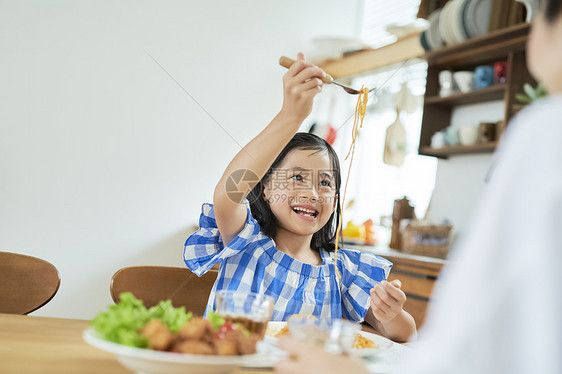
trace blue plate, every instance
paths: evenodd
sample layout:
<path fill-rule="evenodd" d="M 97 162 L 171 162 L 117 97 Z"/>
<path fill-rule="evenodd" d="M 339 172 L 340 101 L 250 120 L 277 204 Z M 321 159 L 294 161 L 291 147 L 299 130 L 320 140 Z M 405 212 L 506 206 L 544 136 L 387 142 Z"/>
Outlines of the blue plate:
<path fill-rule="evenodd" d="M 420 43 L 422 47 L 425 51 L 428 51 L 432 48 L 430 48 L 428 43 L 427 42 L 426 35 L 426 31 L 424 31 L 420 33 Z"/>

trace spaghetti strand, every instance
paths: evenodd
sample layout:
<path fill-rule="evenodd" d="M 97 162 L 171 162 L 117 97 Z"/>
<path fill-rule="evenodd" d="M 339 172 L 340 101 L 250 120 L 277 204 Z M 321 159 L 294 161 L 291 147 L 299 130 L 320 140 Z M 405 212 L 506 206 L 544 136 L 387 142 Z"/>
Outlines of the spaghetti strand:
<path fill-rule="evenodd" d="M 345 160 L 351 155 L 351 157 L 344 189 L 342 200 L 342 214 L 340 214 L 340 218 L 337 227 L 335 249 L 335 261 L 334 261 L 336 273 L 340 279 L 342 279 L 337 267 L 337 257 L 339 244 L 339 240 L 343 219 L 343 212 L 349 179 L 353 162 L 356 145 L 357 136 L 360 128 L 362 128 L 367 106 L 369 90 L 364 87 L 362 87 L 359 94 L 355 110 L 355 116 L 352 131 L 352 142 Z"/>

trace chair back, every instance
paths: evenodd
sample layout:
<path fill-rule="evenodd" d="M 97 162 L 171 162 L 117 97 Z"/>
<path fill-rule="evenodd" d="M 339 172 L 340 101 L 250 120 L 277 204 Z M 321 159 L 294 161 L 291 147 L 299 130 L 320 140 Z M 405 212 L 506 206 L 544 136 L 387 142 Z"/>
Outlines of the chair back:
<path fill-rule="evenodd" d="M 58 290 L 60 285 L 60 277 L 57 268 L 47 261 L 34 257 L 26 255 L 8 252 L 0 252 L 0 313 L 19 314 L 24 315 L 33 312 L 46 304 L 54 297 Z"/>
<path fill-rule="evenodd" d="M 213 268 L 205 274 L 199 277 L 186 268 L 157 266 L 134 266 L 120 269 L 112 277 L 110 288 L 111 296 L 115 303 L 119 302 L 119 295 L 124 292 L 130 292 L 137 298 L 143 300 L 144 305 L 148 308 L 158 304 L 162 300 L 171 299 L 174 307 L 185 306 L 187 312 L 191 311 L 194 315 L 203 316 L 210 292 L 218 274 L 218 268 Z"/>

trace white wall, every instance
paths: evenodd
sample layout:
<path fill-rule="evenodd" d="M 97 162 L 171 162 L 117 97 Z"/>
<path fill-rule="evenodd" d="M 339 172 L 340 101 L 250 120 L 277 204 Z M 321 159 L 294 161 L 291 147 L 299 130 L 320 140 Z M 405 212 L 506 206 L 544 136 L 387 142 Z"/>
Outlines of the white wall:
<path fill-rule="evenodd" d="M 191 226 L 197 222 L 201 202 L 210 200 L 215 183 L 234 154 L 275 116 L 282 99 L 281 75 L 285 72 L 277 64 L 278 56 L 308 49 L 308 42 L 316 35 L 356 36 L 361 1 L 318 0 L 176 1 L 0 1 L 0 222 L 0 249 L 41 257 L 57 265 L 63 282 L 56 297 L 34 315 L 90 318 L 111 303 L 108 280 L 121 267 L 140 264 L 183 266 L 182 248 Z M 146 53 L 150 53 L 225 130 L 221 129 Z"/>
<path fill-rule="evenodd" d="M 438 164 L 434 191 L 427 217 L 436 222 L 446 219 L 453 223 L 453 234 L 455 238 L 465 230 L 472 214 L 472 210 L 482 191 L 491 165 L 492 157 L 491 153 L 480 154 L 456 155 L 444 160 L 440 159 Z M 504 105 L 502 100 L 488 103 L 467 105 L 454 108 L 451 119 L 451 125 L 456 128 L 465 125 L 472 125 L 487 121 L 496 122 L 504 117 Z"/>

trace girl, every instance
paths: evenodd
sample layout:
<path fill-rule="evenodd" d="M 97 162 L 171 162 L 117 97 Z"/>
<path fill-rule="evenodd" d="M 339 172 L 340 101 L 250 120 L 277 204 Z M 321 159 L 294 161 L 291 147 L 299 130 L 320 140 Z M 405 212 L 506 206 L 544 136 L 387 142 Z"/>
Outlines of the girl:
<path fill-rule="evenodd" d="M 213 204 L 203 204 L 198 230 L 187 239 L 184 251 L 184 259 L 187 266 L 200 277 L 215 264 L 220 263 L 219 275 L 210 296 L 206 311 L 213 309 L 216 291 L 224 289 L 257 292 L 271 295 L 276 299 L 272 320 L 286 320 L 293 314 L 312 315 L 322 318 L 345 318 L 359 322 L 366 321 L 384 335 L 395 340 L 405 341 L 415 333 L 415 321 L 402 307 L 406 299 L 398 281 L 391 283 L 385 282 L 392 264 L 386 260 L 372 254 L 349 250 L 339 250 L 336 263 L 334 252 L 334 238 L 341 211 L 339 202 L 341 181 L 338 157 L 330 145 L 319 137 L 305 133 L 295 134 L 302 122 L 311 112 L 314 97 L 322 90 L 321 78 L 326 75 L 321 69 L 306 62 L 300 53 L 297 60 L 284 76 L 284 96 L 282 109 L 269 125 L 237 154 L 228 166 L 214 191 Z"/>

